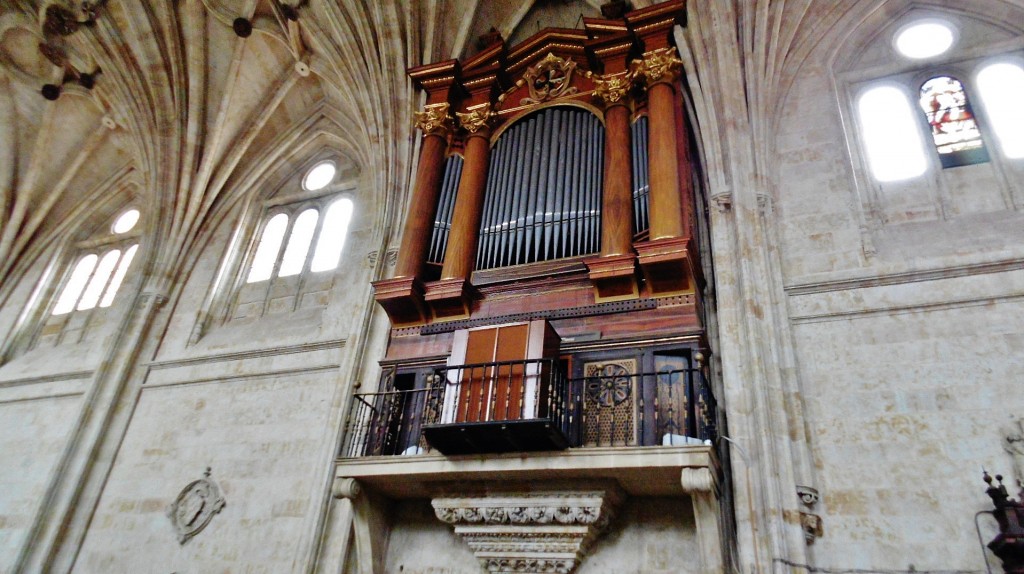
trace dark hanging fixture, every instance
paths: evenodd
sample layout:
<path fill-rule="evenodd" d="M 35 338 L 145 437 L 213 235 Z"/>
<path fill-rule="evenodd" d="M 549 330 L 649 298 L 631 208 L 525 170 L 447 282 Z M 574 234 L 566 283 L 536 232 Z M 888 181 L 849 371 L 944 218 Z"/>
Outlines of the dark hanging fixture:
<path fill-rule="evenodd" d="M 246 38 L 250 36 L 253 30 L 252 24 L 247 18 L 239 17 L 232 22 L 232 27 L 237 36 L 242 38 Z"/>
<path fill-rule="evenodd" d="M 61 88 L 59 85 L 51 84 L 46 84 L 41 88 L 41 93 L 45 99 L 51 101 L 55 101 L 60 97 L 61 93 Z"/>

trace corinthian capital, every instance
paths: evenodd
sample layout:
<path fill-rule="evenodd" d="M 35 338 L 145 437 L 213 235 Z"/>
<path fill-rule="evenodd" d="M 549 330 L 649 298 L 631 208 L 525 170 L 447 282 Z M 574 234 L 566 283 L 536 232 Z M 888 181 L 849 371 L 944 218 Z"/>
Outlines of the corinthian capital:
<path fill-rule="evenodd" d="M 675 48 L 663 48 L 644 53 L 642 60 L 633 62 L 633 71 L 638 75 L 643 75 L 648 85 L 663 82 L 675 81 L 682 66 L 682 62 L 676 55 Z"/>
<path fill-rule="evenodd" d="M 489 102 L 470 107 L 466 113 L 456 113 L 460 125 L 470 133 L 474 134 L 489 125 L 495 115 Z"/>
<path fill-rule="evenodd" d="M 634 74 L 631 70 L 619 73 L 600 76 L 596 75 L 592 76 L 595 85 L 595 89 L 594 93 L 595 97 L 601 100 L 607 105 L 617 104 L 625 102 L 632 87 Z"/>
<path fill-rule="evenodd" d="M 452 119 L 448 113 L 450 105 L 447 103 L 425 105 L 423 112 L 414 112 L 414 120 L 415 126 L 423 131 L 424 135 L 438 135 L 445 136 L 450 131 L 452 124 Z"/>

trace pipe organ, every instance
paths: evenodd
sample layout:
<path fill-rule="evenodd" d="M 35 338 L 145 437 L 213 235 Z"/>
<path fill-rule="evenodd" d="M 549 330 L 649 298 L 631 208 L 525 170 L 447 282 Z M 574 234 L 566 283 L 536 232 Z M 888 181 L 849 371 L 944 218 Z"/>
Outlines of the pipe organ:
<path fill-rule="evenodd" d="M 662 413 L 652 394 L 661 379 L 651 373 L 665 356 L 679 362 L 678 373 L 691 373 L 706 352 L 703 305 L 704 269 L 696 246 L 701 227 L 679 61 L 673 44 L 673 26 L 684 24 L 684 2 L 675 0 L 627 13 L 618 20 L 583 18 L 583 30 L 547 29 L 512 47 L 498 37 L 474 56 L 417 67 L 408 73 L 428 98 L 414 120 L 424 139 L 393 277 L 375 282 L 375 297 L 394 327 L 383 364 L 396 380 L 419 381 L 401 389 L 446 398 L 424 408 L 444 424 L 485 424 L 493 413 L 505 413 L 503 427 L 491 439 L 519 424 L 523 434 L 500 448 L 526 451 L 573 443 L 564 437 L 584 432 L 578 409 L 617 409 L 616 420 L 631 421 L 622 441 L 660 441 L 678 409 L 696 409 L 696 394 Z M 515 333 L 528 323 L 562 341 L 560 345 L 546 345 L 541 356 L 501 343 L 512 335 L 482 340 L 487 333 Z M 537 439 L 550 425 L 530 426 L 537 413 L 561 413 L 575 426 L 558 439 Z M 435 428 L 424 426 L 456 453 L 476 448 L 463 428 Z M 531 387 L 516 381 L 543 364 L 544 382 Z M 479 364 L 458 364 L 464 358 L 492 357 Z M 606 388 L 606 373 L 615 373 L 616 386 Z M 524 435 L 541 441 L 528 448 Z M 460 351 L 466 341 L 481 348 Z"/>

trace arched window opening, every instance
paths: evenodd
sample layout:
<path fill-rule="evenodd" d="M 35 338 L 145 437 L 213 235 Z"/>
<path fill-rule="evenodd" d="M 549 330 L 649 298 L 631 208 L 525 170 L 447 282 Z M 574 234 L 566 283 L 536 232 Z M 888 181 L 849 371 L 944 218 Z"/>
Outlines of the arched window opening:
<path fill-rule="evenodd" d="M 335 269 L 338 265 L 347 235 L 347 231 L 353 210 L 352 201 L 346 198 L 341 198 L 331 203 L 326 212 L 311 265 L 311 272 L 321 272 Z"/>
<path fill-rule="evenodd" d="M 1024 158 L 1024 97 L 1024 69 L 1017 65 L 1006 63 L 998 63 L 987 66 L 978 73 L 977 80 L 979 93 L 993 127 L 996 137 L 1005 156 L 1011 159 Z"/>
<path fill-rule="evenodd" d="M 918 176 L 925 172 L 927 164 L 920 135 L 909 101 L 902 91 L 892 86 L 881 86 L 866 91 L 859 99 L 857 107 L 864 138 L 864 145 L 871 171 L 879 182 L 899 181 Z"/>
<path fill-rule="evenodd" d="M 120 250 L 115 249 L 108 252 L 100 259 L 95 271 L 84 292 L 75 310 L 85 310 L 93 308 L 97 305 L 120 258 L 121 252 Z"/>
<path fill-rule="evenodd" d="M 492 150 L 479 237 L 476 268 L 481 270 L 592 254 L 600 251 L 601 199 L 605 129 L 596 115 L 585 110 L 571 107 L 552 107 L 529 115 L 512 126 L 499 137 Z"/>
<path fill-rule="evenodd" d="M 285 277 L 299 274 L 303 269 L 316 228 L 319 215 L 316 209 L 307 209 L 296 218 L 281 263 L 278 276 Z"/>
<path fill-rule="evenodd" d="M 56 304 L 52 313 L 58 315 L 69 313 L 74 310 L 82 292 L 89 280 L 99 258 L 94 254 L 90 254 L 83 257 L 75 267 Z"/>
<path fill-rule="evenodd" d="M 929 80 L 922 85 L 919 91 L 919 104 L 927 117 L 935 147 L 943 167 L 948 168 L 986 162 L 989 158 L 964 88 L 960 81 L 950 76 L 939 76 Z"/>
<path fill-rule="evenodd" d="M 99 304 L 99 307 L 105 308 L 111 305 L 122 283 L 139 245 L 136 244 L 127 249 L 119 261 L 115 272 Z"/>
<path fill-rule="evenodd" d="M 251 283 L 268 280 L 272 276 L 274 267 L 288 224 L 288 218 L 287 214 L 280 213 L 271 218 L 265 227 L 255 254 L 246 283 Z"/>

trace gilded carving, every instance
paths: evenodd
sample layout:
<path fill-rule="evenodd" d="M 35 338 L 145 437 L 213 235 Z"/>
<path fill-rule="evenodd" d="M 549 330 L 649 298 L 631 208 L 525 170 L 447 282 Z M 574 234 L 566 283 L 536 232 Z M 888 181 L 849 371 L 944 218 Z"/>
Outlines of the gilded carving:
<path fill-rule="evenodd" d="M 450 131 L 452 124 L 452 119 L 449 113 L 450 104 L 444 103 L 426 105 L 423 111 L 414 113 L 414 122 L 416 127 L 424 132 L 424 135 L 437 135 L 446 136 Z"/>
<path fill-rule="evenodd" d="M 675 80 L 683 62 L 676 55 L 674 48 L 663 48 L 643 54 L 643 59 L 633 63 L 633 71 L 637 74 L 643 76 L 648 85 L 663 82 L 670 82 Z"/>
<path fill-rule="evenodd" d="M 188 484 L 179 494 L 174 502 L 167 507 L 166 513 L 172 522 L 177 534 L 179 543 L 183 544 L 196 535 L 206 527 L 215 515 L 223 509 L 226 503 L 218 484 L 210 478 L 211 470 L 208 466 L 203 477 Z"/>
<path fill-rule="evenodd" d="M 630 71 L 613 74 L 600 76 L 596 75 L 591 76 L 595 84 L 595 90 L 594 95 L 608 105 L 625 102 L 629 92 L 632 87 L 634 74 Z"/>
<path fill-rule="evenodd" d="M 523 78 L 529 90 L 529 97 L 521 99 L 521 105 L 540 103 L 563 96 L 575 94 L 577 89 L 571 86 L 572 78 L 576 65 L 574 61 L 561 58 L 549 53 L 546 57 L 525 72 Z"/>
<path fill-rule="evenodd" d="M 467 113 L 456 113 L 460 126 L 470 133 L 476 133 L 480 130 L 488 126 L 496 114 L 492 110 L 490 103 L 484 103 L 468 108 Z"/>

